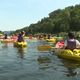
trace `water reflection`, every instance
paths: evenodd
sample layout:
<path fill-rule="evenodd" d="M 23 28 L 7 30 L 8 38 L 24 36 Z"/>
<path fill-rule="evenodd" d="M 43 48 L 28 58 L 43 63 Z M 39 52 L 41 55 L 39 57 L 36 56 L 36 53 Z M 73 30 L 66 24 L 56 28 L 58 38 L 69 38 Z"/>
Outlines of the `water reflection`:
<path fill-rule="evenodd" d="M 39 64 L 39 69 L 44 70 L 49 69 L 51 61 L 52 60 L 48 57 L 46 56 L 42 57 L 44 56 L 39 56 L 37 60 Z"/>
<path fill-rule="evenodd" d="M 18 51 L 17 52 L 19 56 L 19 57 L 23 59 L 24 58 L 24 54 L 25 54 L 24 48 L 17 48 Z"/>
<path fill-rule="evenodd" d="M 80 63 L 78 62 L 67 60 L 61 60 L 63 64 L 64 67 L 66 67 L 67 71 L 65 71 L 65 75 L 69 77 L 72 77 L 77 75 L 78 73 L 79 72 L 75 70 L 80 67 Z"/>
<path fill-rule="evenodd" d="M 4 43 L 2 46 L 2 48 L 8 48 L 8 43 Z"/>
<path fill-rule="evenodd" d="M 51 62 L 50 58 L 46 57 L 43 57 L 39 56 L 37 60 L 39 63 L 39 64 L 46 63 L 51 63 Z"/>

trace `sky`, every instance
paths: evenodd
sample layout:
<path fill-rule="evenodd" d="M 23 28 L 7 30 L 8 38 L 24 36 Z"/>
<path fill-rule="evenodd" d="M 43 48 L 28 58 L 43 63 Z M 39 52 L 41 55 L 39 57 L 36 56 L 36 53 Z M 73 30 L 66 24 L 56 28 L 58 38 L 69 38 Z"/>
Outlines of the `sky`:
<path fill-rule="evenodd" d="M 80 4 L 80 0 L 0 0 L 0 31 L 8 31 L 13 30 L 11 31 L 23 28 L 30 25 L 30 24 L 35 23 L 36 23 L 42 19 L 42 18 L 47 17 L 49 16 L 47 15 L 53 11 L 57 10 L 58 9 L 64 9 L 65 7 L 72 6 L 72 5 L 75 6 L 76 4 Z"/>

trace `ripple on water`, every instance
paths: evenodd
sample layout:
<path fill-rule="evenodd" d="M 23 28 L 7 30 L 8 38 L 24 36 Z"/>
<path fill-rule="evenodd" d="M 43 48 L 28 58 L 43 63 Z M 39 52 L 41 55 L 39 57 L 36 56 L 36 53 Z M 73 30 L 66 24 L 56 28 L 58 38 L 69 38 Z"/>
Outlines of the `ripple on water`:
<path fill-rule="evenodd" d="M 49 51 L 45 52 L 43 51 L 39 51 L 37 50 L 37 46 L 40 46 L 38 45 L 45 43 L 41 41 L 42 42 L 36 41 L 38 42 L 28 41 L 28 47 L 24 49 L 15 48 L 11 45 L 12 46 L 8 45 L 0 45 L 0 80 L 46 80 L 44 79 L 49 80 L 79 80 L 80 78 L 79 74 L 80 70 L 80 64 L 78 63 L 71 62 L 64 60 L 60 59 L 55 55 L 51 55 L 53 54 Z M 74 73 L 78 71 L 78 74 Z M 73 74 L 71 73 L 74 72 Z"/>

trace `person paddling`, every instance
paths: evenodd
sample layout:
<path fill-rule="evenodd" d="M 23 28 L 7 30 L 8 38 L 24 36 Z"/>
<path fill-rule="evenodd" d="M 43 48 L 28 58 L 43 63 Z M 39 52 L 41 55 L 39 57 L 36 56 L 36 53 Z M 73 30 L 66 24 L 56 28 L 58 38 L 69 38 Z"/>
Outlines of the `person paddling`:
<path fill-rule="evenodd" d="M 65 40 L 64 46 L 66 50 L 67 49 L 73 50 L 77 48 L 80 48 L 80 42 L 76 39 L 75 38 L 74 33 L 73 32 L 69 32 L 68 34 L 68 38 L 69 39 Z"/>
<path fill-rule="evenodd" d="M 18 37 L 17 41 L 20 42 L 24 42 L 24 40 L 22 32 L 21 31 L 18 35 Z"/>

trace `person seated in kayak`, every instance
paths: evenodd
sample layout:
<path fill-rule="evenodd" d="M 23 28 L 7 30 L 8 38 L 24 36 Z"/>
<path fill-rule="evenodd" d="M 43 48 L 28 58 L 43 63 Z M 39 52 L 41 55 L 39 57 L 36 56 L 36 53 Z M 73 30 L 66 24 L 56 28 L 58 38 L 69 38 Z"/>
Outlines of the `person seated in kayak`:
<path fill-rule="evenodd" d="M 24 42 L 23 36 L 21 32 L 20 34 L 19 32 L 17 41 L 20 42 Z"/>
<path fill-rule="evenodd" d="M 60 41 L 58 41 L 55 46 L 55 48 L 62 48 L 64 45 L 64 41 L 62 40 Z"/>
<path fill-rule="evenodd" d="M 50 33 L 49 35 L 48 33 L 48 39 L 52 38 L 51 37 Z"/>
<path fill-rule="evenodd" d="M 64 47 L 65 49 L 69 49 L 72 50 L 78 48 L 80 48 L 80 42 L 76 39 L 75 38 L 74 33 L 73 32 L 69 32 L 68 34 L 68 38 L 69 39 L 65 40 Z"/>
<path fill-rule="evenodd" d="M 4 39 L 8 39 L 8 38 L 7 34 L 4 34 Z"/>

